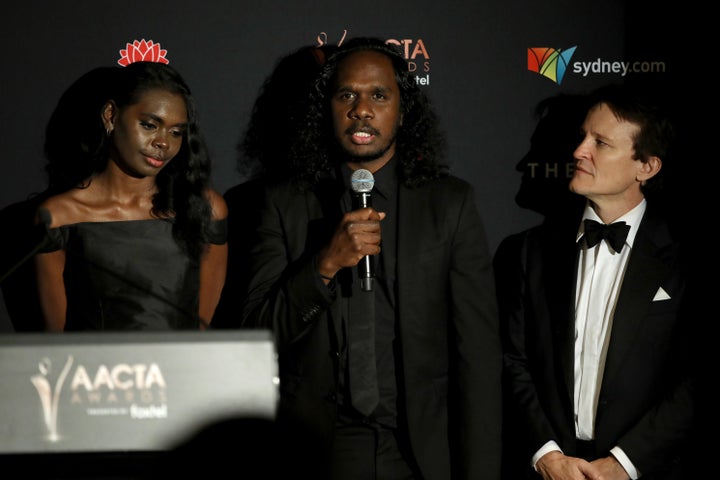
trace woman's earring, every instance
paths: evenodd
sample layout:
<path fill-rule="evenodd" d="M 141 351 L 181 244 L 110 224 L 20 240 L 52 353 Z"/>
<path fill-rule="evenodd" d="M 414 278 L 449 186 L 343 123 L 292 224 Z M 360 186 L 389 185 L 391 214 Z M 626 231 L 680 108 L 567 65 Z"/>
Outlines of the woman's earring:
<path fill-rule="evenodd" d="M 112 132 L 112 129 L 111 128 L 107 128 L 106 131 L 107 136 L 110 137 Z"/>

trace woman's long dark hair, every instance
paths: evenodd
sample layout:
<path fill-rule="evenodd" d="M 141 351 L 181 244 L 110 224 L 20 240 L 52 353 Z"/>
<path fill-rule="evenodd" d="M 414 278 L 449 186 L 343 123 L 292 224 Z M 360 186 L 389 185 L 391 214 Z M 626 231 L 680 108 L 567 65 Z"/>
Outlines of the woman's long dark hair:
<path fill-rule="evenodd" d="M 143 94 L 150 90 L 162 89 L 182 96 L 186 106 L 188 122 L 181 148 L 173 159 L 156 177 L 158 191 L 153 198 L 152 213 L 159 217 L 170 217 L 174 219 L 173 234 L 178 244 L 192 256 L 197 259 L 208 242 L 208 230 L 211 219 L 211 207 L 205 195 L 210 179 L 210 161 L 204 139 L 200 132 L 195 102 L 190 89 L 179 73 L 169 65 L 152 62 L 136 62 L 124 67 L 99 68 L 87 73 L 72 85 L 61 98 L 47 126 L 45 145 L 49 191 L 53 194 L 88 185 L 93 174 L 103 171 L 107 166 L 109 145 L 112 140 L 106 134 L 101 118 L 101 111 L 106 101 L 113 100 L 120 110 L 138 102 Z"/>

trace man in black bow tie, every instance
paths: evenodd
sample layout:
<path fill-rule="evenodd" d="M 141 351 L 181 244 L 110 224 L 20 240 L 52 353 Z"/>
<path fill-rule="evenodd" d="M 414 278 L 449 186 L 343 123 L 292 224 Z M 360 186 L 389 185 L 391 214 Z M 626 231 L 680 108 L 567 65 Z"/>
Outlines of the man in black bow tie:
<path fill-rule="evenodd" d="M 669 157 L 672 126 L 659 109 L 640 100 L 639 94 L 612 85 L 595 91 L 582 128 L 583 137 L 574 152 L 575 168 L 568 188 L 587 199 L 581 218 L 566 224 L 547 222 L 524 233 L 522 254 L 497 286 L 504 334 L 508 404 L 519 421 L 520 431 L 506 433 L 517 437 L 517 457 L 526 464 L 529 479 L 533 469 L 545 479 L 688 479 L 683 461 L 693 421 L 693 402 L 690 383 L 692 318 L 684 312 L 688 305 L 684 253 L 650 193 Z"/>

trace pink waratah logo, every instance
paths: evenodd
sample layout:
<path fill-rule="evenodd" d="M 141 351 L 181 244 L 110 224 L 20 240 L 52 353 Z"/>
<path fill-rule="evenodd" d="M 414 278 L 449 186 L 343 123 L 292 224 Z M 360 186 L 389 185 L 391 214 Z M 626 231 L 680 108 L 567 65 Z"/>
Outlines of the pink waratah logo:
<path fill-rule="evenodd" d="M 121 57 L 117 62 L 122 66 L 126 66 L 133 62 L 145 61 L 169 64 L 169 60 L 166 58 L 167 50 L 161 48 L 160 43 L 155 43 L 151 40 L 142 39 L 141 41 L 136 40 L 131 44 L 127 42 L 126 48 L 119 51 Z"/>

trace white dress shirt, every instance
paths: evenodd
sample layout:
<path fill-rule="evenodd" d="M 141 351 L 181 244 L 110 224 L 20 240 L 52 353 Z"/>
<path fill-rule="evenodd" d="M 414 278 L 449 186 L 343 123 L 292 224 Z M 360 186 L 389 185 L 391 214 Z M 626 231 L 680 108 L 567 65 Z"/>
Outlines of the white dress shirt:
<path fill-rule="evenodd" d="M 618 254 L 604 239 L 594 247 L 588 249 L 584 242 L 579 256 L 575 302 L 575 328 L 574 397 L 575 429 L 577 438 L 583 440 L 594 440 L 595 417 L 615 308 L 620 289 L 638 226 L 646 209 L 646 202 L 644 198 L 635 208 L 616 220 L 626 222 L 630 227 L 624 247 Z M 614 446 L 611 452 L 627 472 L 631 479 L 638 479 L 639 473 L 620 447 Z M 584 234 L 584 220 L 589 218 L 604 224 L 588 203 L 585 209 L 576 240 L 581 241 Z M 549 441 L 533 457 L 533 464 L 547 452 L 560 449 L 554 441 Z"/>

